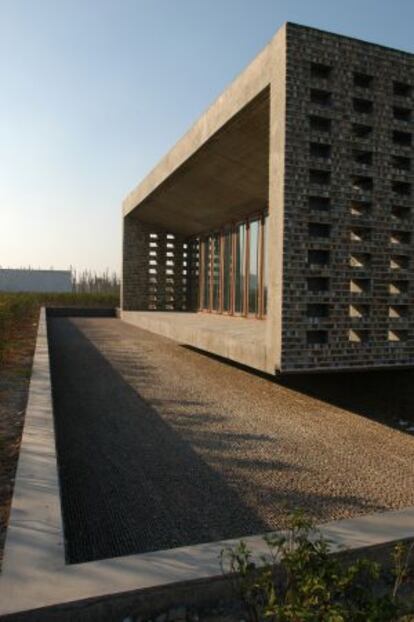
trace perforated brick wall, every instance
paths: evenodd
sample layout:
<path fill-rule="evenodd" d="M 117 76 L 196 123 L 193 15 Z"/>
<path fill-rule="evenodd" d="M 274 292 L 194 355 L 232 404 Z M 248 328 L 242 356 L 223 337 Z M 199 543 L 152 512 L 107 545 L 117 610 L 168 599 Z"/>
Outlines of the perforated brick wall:
<path fill-rule="evenodd" d="M 170 311 L 186 310 L 188 294 L 187 290 L 188 272 L 188 245 L 184 238 L 143 222 L 132 215 L 128 215 L 124 220 L 123 255 L 123 275 L 122 306 L 125 311 L 138 310 Z"/>
<path fill-rule="evenodd" d="M 287 76 L 286 145 L 282 341 L 282 370 L 372 367 L 412 364 L 414 360 L 414 312 L 412 304 L 414 289 L 413 224 L 413 149 L 414 55 L 295 25 L 287 25 Z"/>

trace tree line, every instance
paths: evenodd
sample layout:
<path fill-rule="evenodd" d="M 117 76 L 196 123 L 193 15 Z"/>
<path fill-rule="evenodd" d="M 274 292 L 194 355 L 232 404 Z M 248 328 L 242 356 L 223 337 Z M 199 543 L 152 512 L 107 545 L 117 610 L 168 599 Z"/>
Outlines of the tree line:
<path fill-rule="evenodd" d="M 74 293 L 97 293 L 120 294 L 120 279 L 118 275 L 115 271 L 111 272 L 107 270 L 100 272 L 85 269 L 79 271 L 71 267 L 72 279 L 72 288 Z"/>

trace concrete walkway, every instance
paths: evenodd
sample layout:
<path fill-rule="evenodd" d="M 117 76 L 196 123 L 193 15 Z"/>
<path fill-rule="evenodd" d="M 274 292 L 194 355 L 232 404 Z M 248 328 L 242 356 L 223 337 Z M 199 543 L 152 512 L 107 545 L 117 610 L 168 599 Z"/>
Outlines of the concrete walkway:
<path fill-rule="evenodd" d="M 303 506 L 318 522 L 414 504 L 414 438 L 290 388 L 187 349 L 171 341 L 112 319 L 49 319 L 49 327 L 53 388 L 67 559 L 72 563 L 249 535 L 283 527 L 288 511 Z"/>

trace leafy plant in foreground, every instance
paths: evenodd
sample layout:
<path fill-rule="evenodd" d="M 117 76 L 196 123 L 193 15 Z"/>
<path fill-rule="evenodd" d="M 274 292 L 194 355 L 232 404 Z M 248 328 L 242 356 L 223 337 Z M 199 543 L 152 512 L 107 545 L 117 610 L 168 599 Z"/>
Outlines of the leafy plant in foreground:
<path fill-rule="evenodd" d="M 221 553 L 221 565 L 224 572 L 228 573 L 251 622 L 383 622 L 397 619 L 402 612 L 402 607 L 397 598 L 398 591 L 408 574 L 408 562 L 407 551 L 402 544 L 394 553 L 394 587 L 386 590 L 381 584 L 381 568 L 378 563 L 365 559 L 347 562 L 332 554 L 331 545 L 300 512 L 291 517 L 287 530 L 281 534 L 274 534 L 264 537 L 270 551 L 256 562 L 243 541 L 235 548 L 225 548 Z"/>

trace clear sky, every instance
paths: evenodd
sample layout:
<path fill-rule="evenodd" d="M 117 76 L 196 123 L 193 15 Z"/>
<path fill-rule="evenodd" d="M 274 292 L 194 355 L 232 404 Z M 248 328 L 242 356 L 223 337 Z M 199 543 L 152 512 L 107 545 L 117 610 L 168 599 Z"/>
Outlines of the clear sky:
<path fill-rule="evenodd" d="M 22 266 L 66 268 L 71 264 L 78 268 L 119 270 L 121 251 L 121 203 L 123 198 L 147 173 L 239 72 L 263 48 L 284 21 L 294 21 L 414 52 L 414 0 L 183 0 L 0 0 L 0 267 Z"/>

